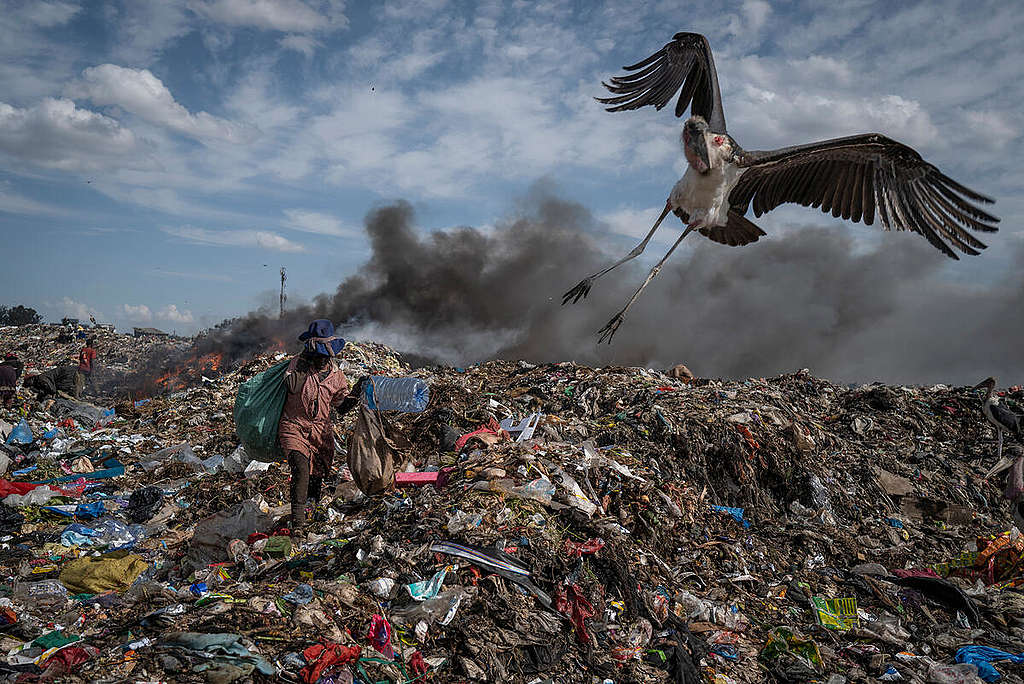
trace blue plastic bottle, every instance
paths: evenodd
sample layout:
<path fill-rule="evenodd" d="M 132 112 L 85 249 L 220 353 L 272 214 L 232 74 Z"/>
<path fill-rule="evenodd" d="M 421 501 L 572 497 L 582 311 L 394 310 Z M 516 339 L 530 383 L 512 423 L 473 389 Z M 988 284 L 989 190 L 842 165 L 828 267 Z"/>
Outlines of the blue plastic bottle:
<path fill-rule="evenodd" d="M 429 386 L 422 379 L 411 377 L 393 378 L 382 376 L 370 376 L 369 380 L 364 385 L 364 398 L 368 407 L 373 410 L 396 411 L 412 413 L 418 413 L 425 409 L 429 401 Z"/>

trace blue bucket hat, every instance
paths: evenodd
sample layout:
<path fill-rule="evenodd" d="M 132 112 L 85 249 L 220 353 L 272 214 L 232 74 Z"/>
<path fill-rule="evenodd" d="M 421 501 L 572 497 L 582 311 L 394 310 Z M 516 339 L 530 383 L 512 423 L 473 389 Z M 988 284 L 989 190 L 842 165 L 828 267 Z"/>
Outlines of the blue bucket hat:
<path fill-rule="evenodd" d="M 341 352 L 346 343 L 343 338 L 335 336 L 334 324 L 328 319 L 317 319 L 310 324 L 308 330 L 301 334 L 298 339 L 305 342 L 305 349 L 324 356 L 335 356 Z"/>

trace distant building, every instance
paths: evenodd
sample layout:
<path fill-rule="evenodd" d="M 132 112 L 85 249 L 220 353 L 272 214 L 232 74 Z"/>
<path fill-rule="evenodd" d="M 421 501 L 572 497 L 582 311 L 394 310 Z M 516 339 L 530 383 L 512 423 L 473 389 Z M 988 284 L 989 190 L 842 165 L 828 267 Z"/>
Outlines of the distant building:
<path fill-rule="evenodd" d="M 164 338 L 169 337 L 169 334 L 158 329 L 145 327 L 133 327 L 134 337 L 138 338 L 147 337 L 159 337 Z"/>

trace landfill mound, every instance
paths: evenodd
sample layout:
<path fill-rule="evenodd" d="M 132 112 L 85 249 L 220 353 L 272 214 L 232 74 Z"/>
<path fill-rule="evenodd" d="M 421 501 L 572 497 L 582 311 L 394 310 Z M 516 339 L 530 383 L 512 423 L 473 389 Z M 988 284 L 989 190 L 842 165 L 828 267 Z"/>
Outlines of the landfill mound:
<path fill-rule="evenodd" d="M 1024 541 L 1013 522 L 1021 470 L 984 478 L 995 461 L 995 434 L 981 416 L 979 395 L 967 387 L 838 386 L 805 372 L 727 383 L 649 369 L 494 361 L 466 368 L 434 367 L 410 370 L 392 350 L 372 343 L 350 343 L 342 354 L 348 377 L 415 375 L 430 385 L 430 404 L 423 413 L 388 416 L 402 461 L 393 491 L 363 496 L 346 468 L 345 439 L 355 417 L 338 422 L 338 474 L 314 509 L 310 535 L 293 539 L 282 529 L 288 489 L 287 466 L 250 460 L 234 434 L 233 406 L 239 384 L 286 358 L 282 353 L 259 354 L 215 369 L 175 366 L 162 394 L 127 396 L 118 383 L 93 385 L 81 399 L 40 399 L 21 388 L 13 410 L 0 409 L 4 434 L 0 558 L 5 580 L 0 606 L 1 672 L 8 681 L 597 682 L 931 682 L 1022 681 Z M 39 371 L 77 351 L 77 345 L 42 327 L 0 329 L 0 354 L 15 350 Z M 100 360 L 114 379 L 169 371 L 153 367 L 153 345 L 108 332 L 99 338 Z M 179 342 L 164 342 L 168 359 L 190 358 Z M 1023 395 L 1014 387 L 1003 403 L 1015 409 Z"/>

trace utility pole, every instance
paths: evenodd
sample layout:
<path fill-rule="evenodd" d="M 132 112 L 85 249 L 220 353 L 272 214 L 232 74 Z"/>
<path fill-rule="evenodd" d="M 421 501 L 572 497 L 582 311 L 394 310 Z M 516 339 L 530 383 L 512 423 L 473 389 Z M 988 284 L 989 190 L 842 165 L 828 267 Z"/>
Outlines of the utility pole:
<path fill-rule="evenodd" d="M 283 320 L 286 300 L 285 285 L 287 276 L 285 267 L 282 266 L 280 270 L 281 281 L 280 300 L 280 309 L 279 318 Z"/>

